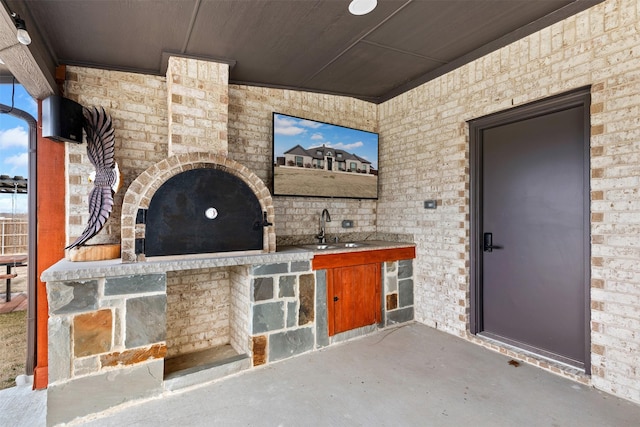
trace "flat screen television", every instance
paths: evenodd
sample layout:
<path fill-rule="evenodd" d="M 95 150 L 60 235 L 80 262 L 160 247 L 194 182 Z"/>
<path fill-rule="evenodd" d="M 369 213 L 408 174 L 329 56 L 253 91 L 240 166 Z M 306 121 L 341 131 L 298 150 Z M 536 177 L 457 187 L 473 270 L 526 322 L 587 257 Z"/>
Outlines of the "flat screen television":
<path fill-rule="evenodd" d="M 378 199 L 378 134 L 313 120 L 273 112 L 272 128 L 273 154 L 273 196 L 296 196 L 341 198 Z"/>

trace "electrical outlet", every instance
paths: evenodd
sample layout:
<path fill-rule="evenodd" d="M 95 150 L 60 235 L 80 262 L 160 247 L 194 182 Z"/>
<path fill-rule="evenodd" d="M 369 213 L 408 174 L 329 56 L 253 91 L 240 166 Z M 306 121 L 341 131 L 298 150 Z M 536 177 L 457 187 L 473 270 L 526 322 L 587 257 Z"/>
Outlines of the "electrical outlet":
<path fill-rule="evenodd" d="M 353 220 L 343 220 L 342 223 L 342 228 L 353 228 Z"/>
<path fill-rule="evenodd" d="M 435 200 L 428 200 L 424 201 L 424 208 L 427 209 L 436 209 L 437 205 L 437 201 Z"/>

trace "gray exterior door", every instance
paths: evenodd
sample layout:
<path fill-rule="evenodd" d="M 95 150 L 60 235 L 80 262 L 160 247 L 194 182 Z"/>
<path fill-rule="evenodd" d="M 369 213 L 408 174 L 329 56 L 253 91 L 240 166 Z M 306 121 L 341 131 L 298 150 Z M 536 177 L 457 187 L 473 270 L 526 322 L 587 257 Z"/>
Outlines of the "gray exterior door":
<path fill-rule="evenodd" d="M 521 117 L 511 115 L 503 123 L 499 121 L 475 130 L 475 197 L 475 268 L 477 285 L 474 300 L 476 312 L 475 332 L 574 366 L 588 368 L 588 303 L 589 299 L 588 226 L 588 128 L 585 124 L 589 96 L 586 102 L 566 105 L 523 113 Z"/>

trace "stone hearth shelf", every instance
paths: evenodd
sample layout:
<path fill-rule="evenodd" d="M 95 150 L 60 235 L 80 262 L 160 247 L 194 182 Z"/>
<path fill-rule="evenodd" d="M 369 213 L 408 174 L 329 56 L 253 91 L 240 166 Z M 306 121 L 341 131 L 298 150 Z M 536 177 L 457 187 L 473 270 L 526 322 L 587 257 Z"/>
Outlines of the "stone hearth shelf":
<path fill-rule="evenodd" d="M 46 283 L 49 308 L 49 374 L 47 424 L 65 423 L 130 401 L 158 396 L 167 391 L 207 382 L 244 369 L 266 364 L 318 349 L 346 339 L 372 332 L 379 327 L 413 319 L 413 272 L 412 259 L 382 263 L 383 297 L 406 290 L 407 295 L 399 297 L 406 303 L 383 308 L 382 323 L 332 336 L 328 336 L 326 271 L 312 269 L 313 251 L 291 247 L 271 253 L 238 253 L 150 258 L 146 262 L 126 263 L 116 260 L 78 263 L 62 260 L 44 272 L 41 278 Z M 208 322 L 216 326 L 210 331 L 196 332 L 205 338 L 189 349 L 189 343 L 185 346 L 182 336 L 169 336 L 185 328 L 180 323 L 184 314 L 177 315 L 167 308 L 180 303 L 186 291 L 174 292 L 175 286 L 191 289 L 202 288 L 201 277 L 215 289 L 206 293 L 224 293 L 223 301 L 205 304 L 194 298 L 198 315 L 220 317 L 202 322 L 194 315 L 190 326 Z M 209 354 L 221 354 L 222 360 L 206 361 L 182 368 L 183 362 Z"/>

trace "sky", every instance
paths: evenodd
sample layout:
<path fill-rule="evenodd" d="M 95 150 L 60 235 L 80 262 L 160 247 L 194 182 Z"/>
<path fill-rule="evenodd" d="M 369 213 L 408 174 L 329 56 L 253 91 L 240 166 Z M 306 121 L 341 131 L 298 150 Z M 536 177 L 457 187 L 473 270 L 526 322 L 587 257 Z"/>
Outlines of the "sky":
<path fill-rule="evenodd" d="M 274 157 L 284 157 L 284 152 L 298 145 L 306 149 L 323 145 L 355 154 L 370 161 L 375 169 L 378 169 L 378 135 L 373 133 L 324 123 L 280 114 L 274 114 Z"/>
<path fill-rule="evenodd" d="M 25 121 L 6 114 L 0 114 L 0 175 L 19 176 L 28 177 L 28 126 Z M 30 113 L 33 117 L 37 117 L 37 103 L 24 89 L 21 85 L 16 84 L 12 102 L 12 84 L 0 84 L 0 103 L 17 108 Z M 27 213 L 27 194 L 16 195 L 0 193 L 0 213 Z"/>

